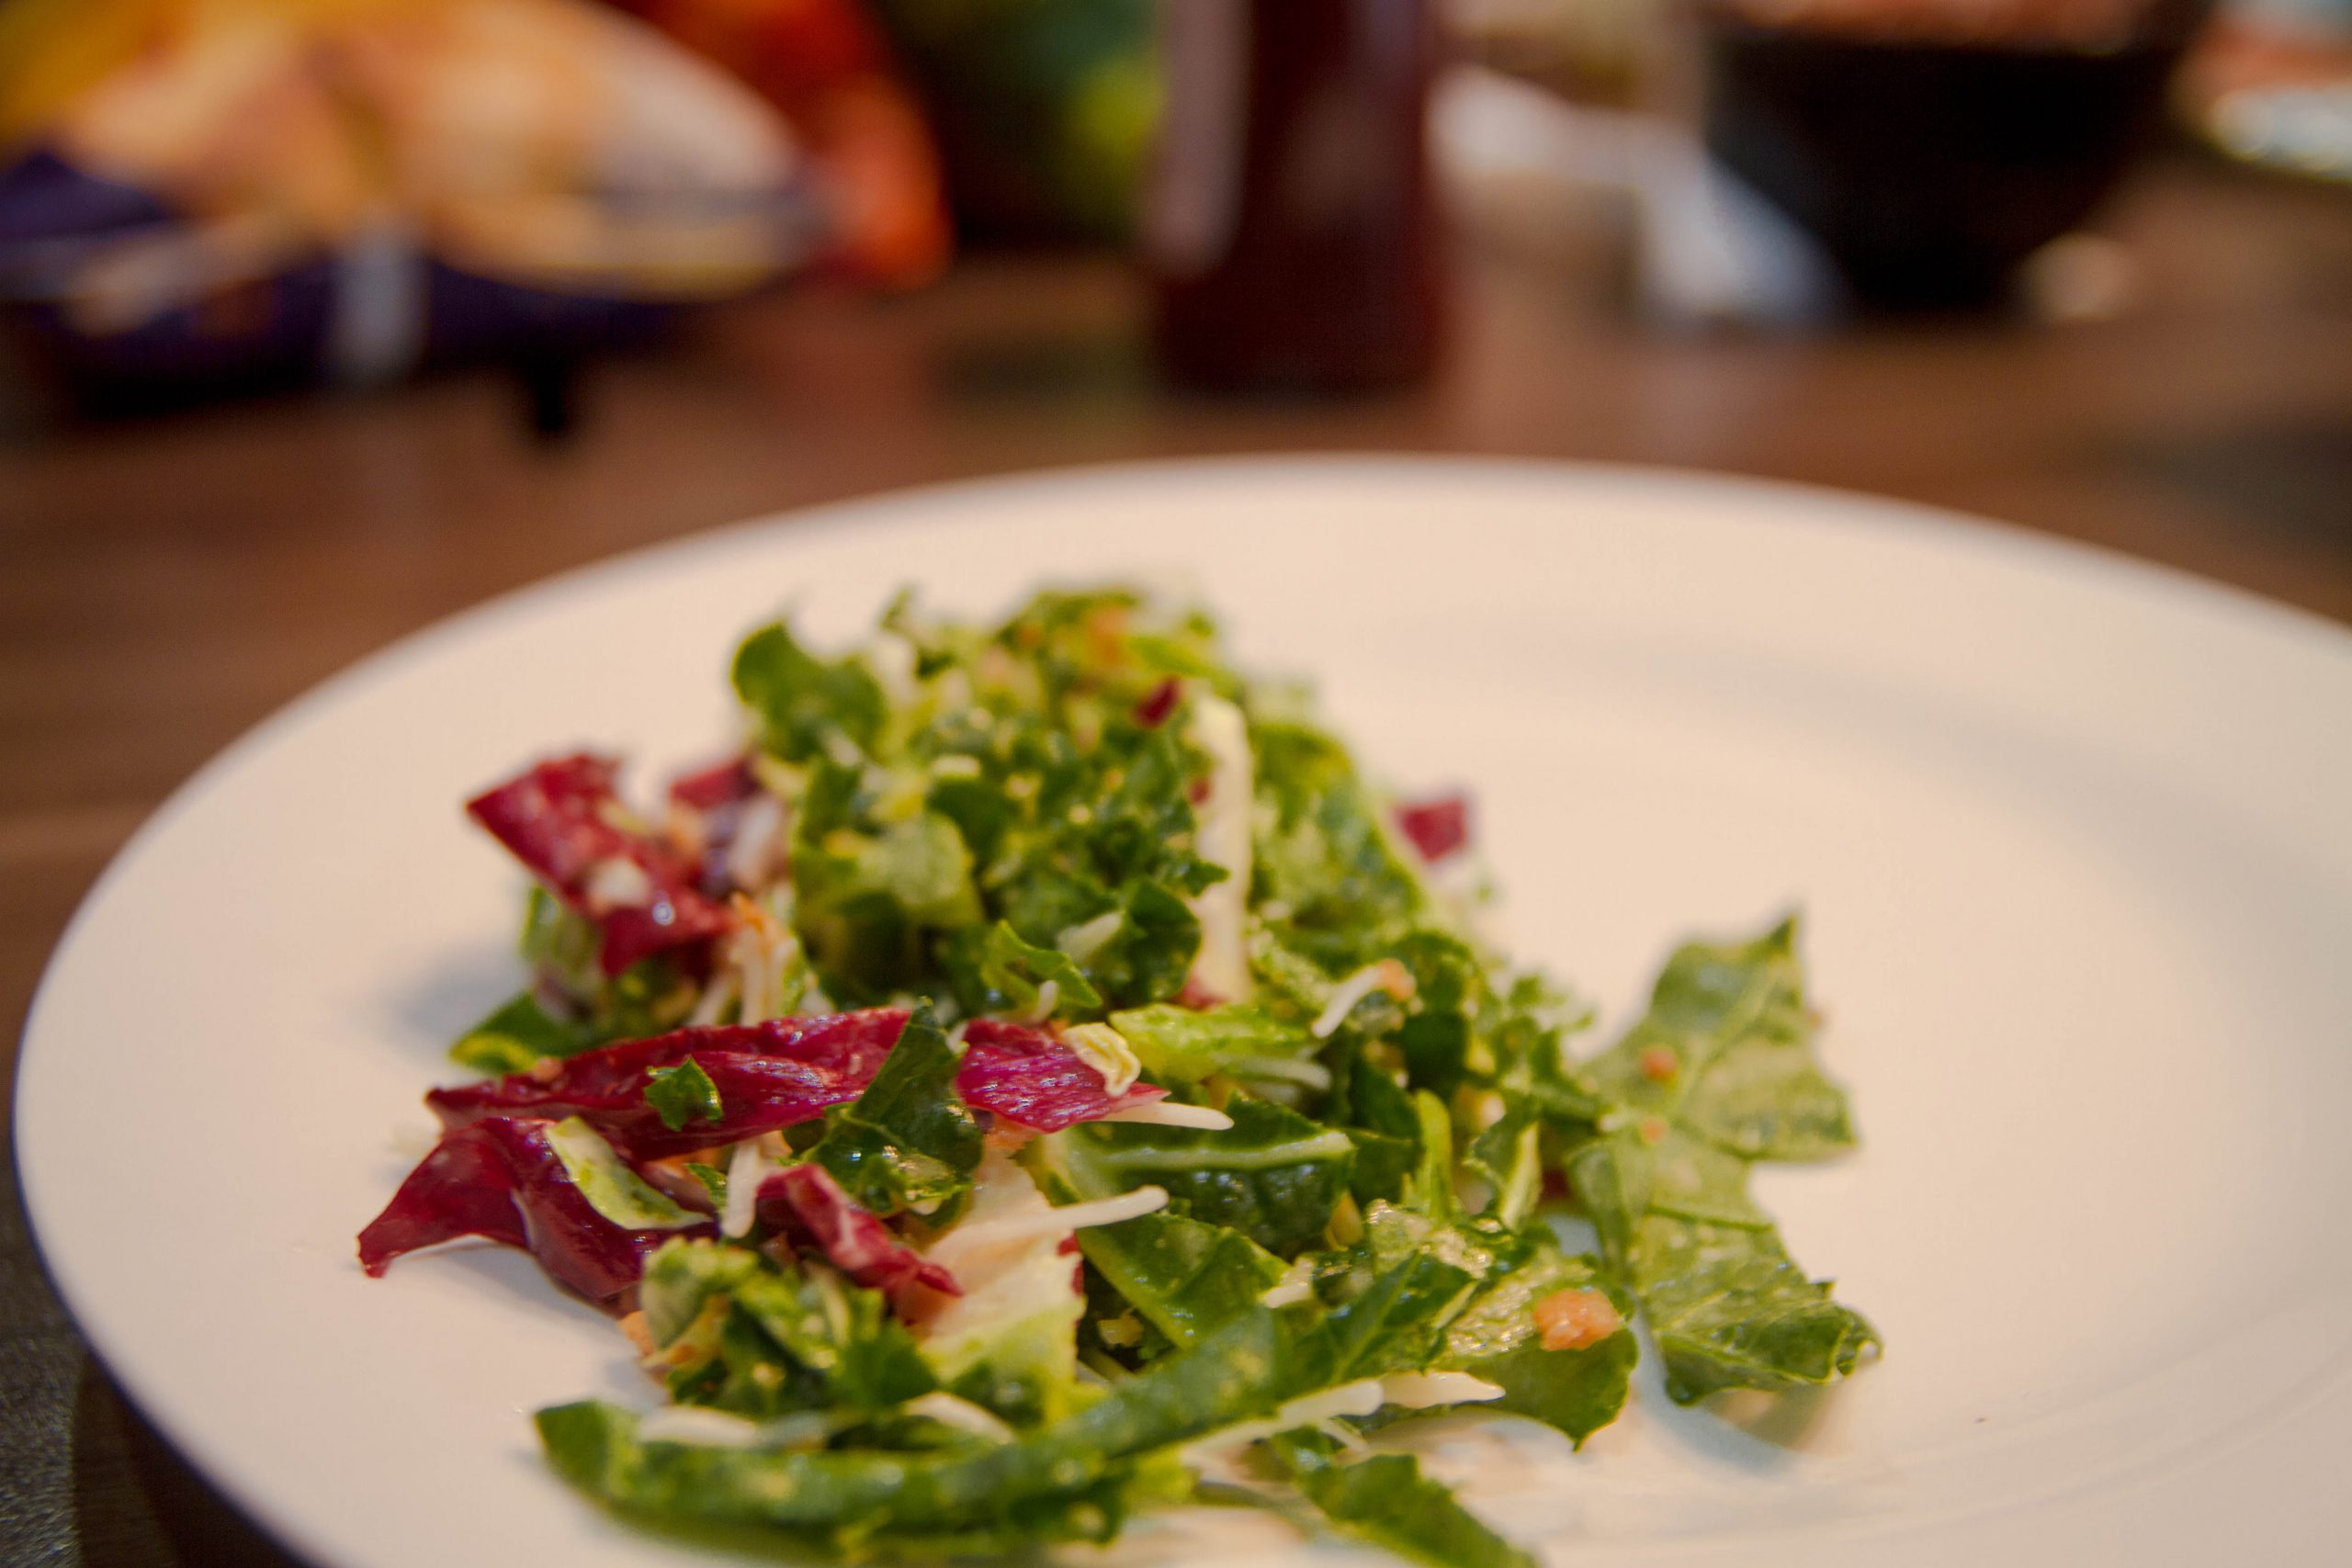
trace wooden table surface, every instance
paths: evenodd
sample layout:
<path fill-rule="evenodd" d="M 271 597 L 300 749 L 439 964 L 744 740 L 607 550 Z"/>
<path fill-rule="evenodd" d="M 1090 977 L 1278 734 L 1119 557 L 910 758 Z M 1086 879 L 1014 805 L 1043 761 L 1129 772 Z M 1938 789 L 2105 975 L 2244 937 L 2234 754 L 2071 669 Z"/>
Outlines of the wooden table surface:
<path fill-rule="evenodd" d="M 739 517 L 904 485 L 1054 465 L 1248 449 L 1439 450 L 1666 464 L 1815 481 L 1951 506 L 2098 543 L 2352 621 L 2352 197 L 2183 162 L 2148 170 L 2101 225 L 2130 248 L 2137 302 L 2098 323 L 1883 327 L 1830 336 L 1659 333 L 1612 309 L 1606 256 L 1512 232 L 1467 246 L 1452 363 L 1427 390 L 1363 402 L 1217 403 L 1169 397 L 1150 381 L 1133 283 L 1105 258 L 981 257 L 931 291 L 890 301 L 804 296 L 757 302 L 708 319 L 673 351 L 595 368 L 577 438 L 549 448 L 519 438 L 513 389 L 494 376 L 455 377 L 379 396 L 254 402 L 150 421 L 0 434 L 0 1041 L 14 1043 L 42 964 L 79 897 L 132 828 L 210 753 L 314 682 L 407 630 L 550 571 Z M 0 1562 L 144 1567 L 288 1561 L 209 1494 L 124 1404 L 47 1291 L 26 1240 L 10 1168 L 0 1207 Z"/>

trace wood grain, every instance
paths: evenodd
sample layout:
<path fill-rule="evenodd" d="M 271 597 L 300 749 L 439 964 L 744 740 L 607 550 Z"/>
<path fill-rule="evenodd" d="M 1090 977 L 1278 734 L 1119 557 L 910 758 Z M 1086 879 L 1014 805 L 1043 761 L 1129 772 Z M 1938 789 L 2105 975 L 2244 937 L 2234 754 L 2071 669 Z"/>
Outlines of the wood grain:
<path fill-rule="evenodd" d="M 1135 286 L 1111 259 L 981 257 L 927 294 L 886 301 L 797 295 L 714 315 L 668 353 L 600 366 L 586 385 L 585 427 L 569 446 L 536 447 L 519 438 L 512 388 L 492 375 L 452 378 L 373 398 L 287 400 L 0 439 L 0 1039 L 13 1043 L 47 952 L 104 860 L 175 784 L 238 733 L 316 681 L 407 630 L 553 570 L 751 514 L 905 485 L 1044 466 L 1181 454 L 1296 449 L 1459 451 L 1682 465 L 1856 488 L 1986 513 L 2150 558 L 2352 621 L 2352 202 L 2188 163 L 2152 170 L 2106 223 L 2140 265 L 2140 302 L 2119 320 L 2064 328 L 2018 323 L 1867 328 L 1838 335 L 1660 334 L 1611 307 L 1611 253 L 1502 235 L 1470 247 L 1447 367 L 1424 391 L 1358 403 L 1209 402 L 1168 397 L 1148 375 Z M 0 1560 L 133 1567 L 283 1562 L 140 1426 L 88 1358 L 39 1278 L 11 1187 L 0 1199 Z"/>

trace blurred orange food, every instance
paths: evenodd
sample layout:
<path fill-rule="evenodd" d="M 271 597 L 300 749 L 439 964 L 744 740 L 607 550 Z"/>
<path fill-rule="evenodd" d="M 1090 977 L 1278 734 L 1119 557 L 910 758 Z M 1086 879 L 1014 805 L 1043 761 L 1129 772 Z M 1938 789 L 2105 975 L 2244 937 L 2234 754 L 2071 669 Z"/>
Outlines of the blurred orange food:
<path fill-rule="evenodd" d="M 729 69 L 781 110 L 807 142 L 825 176 L 837 227 L 830 261 L 834 270 L 863 281 L 910 287 L 935 276 L 949 257 L 952 232 L 934 146 L 921 109 L 894 71 L 888 44 L 858 0 L 613 0 L 687 47 Z"/>

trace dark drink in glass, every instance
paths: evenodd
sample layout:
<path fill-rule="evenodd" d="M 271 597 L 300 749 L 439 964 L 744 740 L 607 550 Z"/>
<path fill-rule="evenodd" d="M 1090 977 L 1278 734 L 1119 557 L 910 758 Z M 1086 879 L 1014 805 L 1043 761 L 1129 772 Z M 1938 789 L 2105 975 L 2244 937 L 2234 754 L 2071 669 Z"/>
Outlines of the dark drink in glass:
<path fill-rule="evenodd" d="M 1175 381 L 1215 389 L 1351 390 L 1413 382 L 1431 370 L 1440 339 L 1442 233 L 1425 128 L 1438 41 L 1430 0 L 1164 0 L 1162 38 L 1169 107 L 1145 217 L 1145 258 L 1155 287 L 1159 359 Z"/>

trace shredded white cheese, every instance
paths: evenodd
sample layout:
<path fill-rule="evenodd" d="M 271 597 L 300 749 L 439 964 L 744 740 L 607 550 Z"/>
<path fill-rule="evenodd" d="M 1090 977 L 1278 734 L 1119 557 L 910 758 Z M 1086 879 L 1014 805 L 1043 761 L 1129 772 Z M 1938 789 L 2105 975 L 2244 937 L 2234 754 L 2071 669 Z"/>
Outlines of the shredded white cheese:
<path fill-rule="evenodd" d="M 691 1026 L 705 1027 L 718 1024 L 739 998 L 740 980 L 729 964 L 722 963 L 712 976 L 685 1021 Z"/>
<path fill-rule="evenodd" d="M 666 1405 L 643 1416 L 635 1433 L 639 1441 L 691 1444 L 708 1447 L 750 1448 L 759 1446 L 763 1436 L 762 1424 L 744 1416 L 700 1405 Z"/>
<path fill-rule="evenodd" d="M 1212 1131 L 1229 1130 L 1234 1124 L 1230 1116 L 1211 1107 L 1198 1106 L 1161 1100 L 1128 1108 L 1100 1118 L 1102 1122 L 1135 1123 Z"/>
<path fill-rule="evenodd" d="M 989 1152 L 977 1173 L 970 1209 L 924 1249 L 924 1256 L 952 1272 L 964 1292 L 913 1327 L 924 1353 L 943 1379 L 950 1382 L 990 1354 L 990 1348 L 1012 1325 L 1023 1325 L 1068 1344 L 1084 1308 L 1075 1278 L 1074 1258 L 1060 1249 L 1070 1235 L 1065 1211 L 1053 1210 L 1027 1172 L 1000 1151 Z"/>
<path fill-rule="evenodd" d="M 726 1197 L 720 1216 L 720 1231 L 727 1237 L 739 1238 L 748 1235 L 753 1224 L 758 1186 L 768 1173 L 769 1163 L 757 1139 L 736 1144 L 728 1167 Z"/>
<path fill-rule="evenodd" d="M 1192 702 L 1191 739 L 1210 757 L 1209 791 L 1198 812 L 1195 848 L 1201 858 L 1226 870 L 1227 876 L 1189 901 L 1201 927 L 1201 938 L 1190 976 L 1199 987 L 1227 1002 L 1248 1001 L 1253 989 L 1247 946 L 1247 903 L 1250 883 L 1254 777 L 1246 717 L 1233 703 L 1204 690 Z"/>
<path fill-rule="evenodd" d="M 1355 1006 L 1373 992 L 1394 985 L 1395 960 L 1383 959 L 1356 971 L 1336 984 L 1324 1009 L 1310 1026 L 1310 1032 L 1318 1038 L 1328 1038 L 1343 1023 Z"/>
<path fill-rule="evenodd" d="M 1062 953 L 1081 965 L 1091 962 L 1119 931 L 1125 919 L 1124 910 L 1114 908 L 1091 919 L 1064 929 L 1056 937 L 1055 945 Z"/>
<path fill-rule="evenodd" d="M 582 884 L 582 895 L 592 911 L 599 913 L 624 908 L 642 908 L 653 902 L 655 888 L 648 873 L 635 862 L 623 856 L 612 856 L 594 863 Z"/>
<path fill-rule="evenodd" d="M 1140 1060 L 1124 1036 L 1112 1025 L 1098 1022 L 1077 1025 L 1063 1032 L 1061 1038 L 1081 1060 L 1097 1071 L 1102 1078 L 1105 1093 L 1114 1098 L 1131 1089 L 1142 1071 Z"/>
<path fill-rule="evenodd" d="M 1008 1443 L 1016 1439 L 1017 1434 L 1006 1422 L 984 1407 L 945 1392 L 935 1391 L 908 1402 L 905 1408 L 910 1414 L 925 1416 L 994 1442 Z"/>
<path fill-rule="evenodd" d="M 797 1412 L 764 1423 L 706 1406 L 667 1405 L 643 1416 L 637 1429 L 638 1439 L 712 1447 L 780 1449 L 808 1449 L 821 1446 L 838 1427 L 837 1417 L 813 1411 Z"/>
<path fill-rule="evenodd" d="M 1312 1295 L 1311 1284 L 1314 1273 L 1314 1264 L 1306 1258 L 1303 1257 L 1291 1264 L 1280 1280 L 1260 1297 L 1261 1304 L 1272 1308 L 1280 1308 L 1307 1301 Z"/>
<path fill-rule="evenodd" d="M 1220 1457 L 1274 1434 L 1303 1426 L 1313 1426 L 1340 1417 L 1370 1416 L 1378 1410 L 1385 1400 L 1381 1380 L 1363 1379 L 1286 1402 L 1272 1416 L 1236 1424 L 1207 1435 L 1178 1450 L 1180 1458 L 1195 1464 L 1201 1457 Z"/>
<path fill-rule="evenodd" d="M 1414 1410 L 1441 1405 L 1490 1401 L 1504 1396 L 1503 1387 L 1468 1373 L 1453 1371 L 1396 1373 L 1381 1380 L 1385 1403 Z"/>
<path fill-rule="evenodd" d="M 931 1251 L 936 1258 L 944 1248 L 950 1258 L 981 1253 L 1024 1243 L 1042 1236 L 1065 1235 L 1091 1226 L 1120 1223 L 1166 1207 L 1169 1198 L 1164 1188 L 1148 1186 L 1107 1198 L 1059 1207 L 1046 1205 L 1041 1198 L 1036 1207 L 985 1217 L 977 1212 L 949 1232 Z"/>
<path fill-rule="evenodd" d="M 1318 1090 L 1328 1089 L 1333 1081 L 1329 1068 L 1318 1063 L 1281 1057 L 1253 1055 L 1238 1058 L 1231 1063 L 1231 1072 L 1240 1077 L 1290 1081 Z"/>
<path fill-rule="evenodd" d="M 737 887 L 754 890 L 764 886 L 779 865 L 785 817 L 783 803 L 765 792 L 753 796 L 742 808 L 724 861 L 726 874 Z"/>

